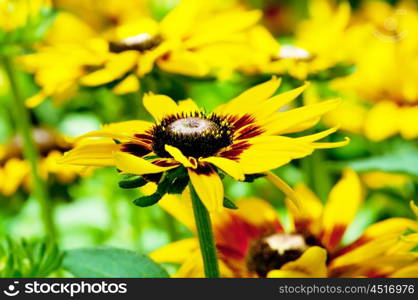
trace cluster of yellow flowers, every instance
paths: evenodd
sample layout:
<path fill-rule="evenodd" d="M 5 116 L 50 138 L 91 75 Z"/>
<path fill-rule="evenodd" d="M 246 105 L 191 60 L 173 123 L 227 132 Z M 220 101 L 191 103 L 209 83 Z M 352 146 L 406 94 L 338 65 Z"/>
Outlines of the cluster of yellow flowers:
<path fill-rule="evenodd" d="M 137 202 L 140 207 L 157 203 L 196 234 L 191 197 L 195 192 L 212 218 L 215 244 L 221 276 L 231 277 L 418 277 L 418 221 L 405 218 L 391 218 L 371 225 L 355 240 L 348 243 L 342 238 L 362 205 L 366 193 L 364 183 L 395 179 L 404 182 L 404 176 L 378 172 L 365 174 L 364 181 L 350 167 L 343 170 L 341 178 L 331 190 L 325 205 L 305 184 L 298 184 L 294 190 L 272 172 L 294 160 L 310 156 L 315 150 L 342 147 L 350 143 L 348 138 L 332 142 L 322 140 L 339 130 L 362 135 L 374 143 L 399 134 L 405 140 L 418 138 L 418 11 L 412 3 L 405 1 L 394 7 L 384 2 L 368 1 L 354 13 L 348 3 L 323 0 L 310 0 L 309 17 L 298 25 L 292 43 L 280 43 L 261 23 L 262 11 L 249 9 L 239 2 L 182 0 L 159 21 L 152 15 L 148 1 L 102 1 L 99 8 L 95 1 L 60 1 L 55 3 L 59 10 L 51 27 L 42 41 L 34 45 L 33 51 L 17 58 L 25 71 L 33 74 L 40 91 L 26 100 L 26 105 L 32 109 L 50 97 L 58 104 L 72 99 L 81 88 L 105 86 L 116 95 L 139 92 L 144 78 L 156 72 L 227 81 L 237 73 L 247 77 L 268 75 L 270 79 L 252 87 L 209 113 L 190 99 L 176 101 L 165 95 L 146 93 L 143 97 L 143 105 L 155 121 L 135 120 L 109 124 L 81 136 L 69 142 L 44 128 L 33 133 L 42 155 L 39 167 L 43 178 L 54 173 L 61 182 L 68 182 L 86 173 L 86 168 L 112 166 L 123 174 L 135 175 L 142 179 L 144 197 Z M 280 219 L 276 211 L 267 201 L 257 198 L 239 199 L 236 210 L 226 210 L 223 176 L 231 176 L 235 181 L 250 182 L 257 177 L 264 177 L 285 193 L 289 222 Z M 198 238 L 176 241 L 150 254 L 155 261 L 181 264 L 177 277 L 204 277 L 204 267 Z M 17 137 L 0 149 L 0 192 L 11 196 L 22 183 L 28 184 L 29 165 L 22 159 L 21 142 Z M 16 18 L 3 18 L 2 14 L 9 13 L 6 0 L 5 6 L 0 2 L 0 27 L 7 32 L 19 27 L 43 5 L 51 5 L 43 0 L 24 10 L 16 5 Z M 325 77 L 331 90 L 342 97 L 323 101 L 317 78 Z M 276 75 L 293 78 L 300 86 L 277 94 L 282 82 Z M 354 65 L 355 71 L 346 76 L 332 76 L 333 72 Z M 330 129 L 313 131 L 321 119 Z M 298 106 L 295 101 L 306 89 L 304 105 Z M 410 207 L 418 217 L 418 208 L 412 201 Z"/>

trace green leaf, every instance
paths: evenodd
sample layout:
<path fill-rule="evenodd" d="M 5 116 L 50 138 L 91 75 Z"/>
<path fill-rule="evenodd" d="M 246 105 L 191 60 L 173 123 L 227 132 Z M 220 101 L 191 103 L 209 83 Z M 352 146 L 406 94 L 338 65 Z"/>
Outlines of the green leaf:
<path fill-rule="evenodd" d="M 246 173 L 244 182 L 248 182 L 251 183 L 255 181 L 257 179 L 266 176 L 263 174 L 247 174 Z"/>
<path fill-rule="evenodd" d="M 127 177 L 119 182 L 119 187 L 126 189 L 130 189 L 137 188 L 144 186 L 147 182 L 145 179 L 139 176 L 129 176 L 131 177 Z"/>
<path fill-rule="evenodd" d="M 169 277 L 168 273 L 158 264 L 145 255 L 141 255 L 129 250 L 111 247 L 96 247 L 92 248 L 85 248 L 68 250 L 65 254 L 64 261 L 64 268 L 70 272 L 76 277 L 97 278 L 103 277 L 108 278 L 127 278 L 131 277 L 140 278 L 164 278 Z"/>
<path fill-rule="evenodd" d="M 390 154 L 382 156 L 359 160 L 353 161 L 349 163 L 349 166 L 356 171 L 360 172 L 373 171 L 380 171 L 392 173 L 399 173 L 411 175 L 418 176 L 418 150 L 413 152 Z"/>
<path fill-rule="evenodd" d="M 229 199 L 225 197 L 223 201 L 223 206 L 226 208 L 236 210 L 234 209 L 238 209 L 238 207 L 234 202 Z"/>
<path fill-rule="evenodd" d="M 154 194 L 146 196 L 143 196 L 134 200 L 133 202 L 136 206 L 145 207 L 151 206 L 155 204 L 164 196 L 159 193 L 154 193 Z"/>

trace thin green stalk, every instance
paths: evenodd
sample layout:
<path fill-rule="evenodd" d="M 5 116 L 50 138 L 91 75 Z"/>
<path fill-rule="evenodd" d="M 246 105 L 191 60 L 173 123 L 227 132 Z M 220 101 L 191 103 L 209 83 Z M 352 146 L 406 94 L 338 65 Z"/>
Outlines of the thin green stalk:
<path fill-rule="evenodd" d="M 41 217 L 46 234 L 53 240 L 56 236 L 56 230 L 52 215 L 52 206 L 49 197 L 46 185 L 40 175 L 38 168 L 39 153 L 34 143 L 32 133 L 32 128 L 29 114 L 25 106 L 24 101 L 19 89 L 17 76 L 13 62 L 11 57 L 2 57 L 3 64 L 10 83 L 11 93 L 13 97 L 12 106 L 16 123 L 22 137 L 23 143 L 23 152 L 24 156 L 29 162 L 31 169 L 31 174 L 32 184 L 35 196 L 39 203 L 41 210 Z"/>
<path fill-rule="evenodd" d="M 204 265 L 204 269 L 206 278 L 220 278 L 217 256 L 216 248 L 213 235 L 211 222 L 209 213 L 197 194 L 191 183 L 190 188 L 195 221 L 199 240 L 200 248 L 203 260 Z"/>
<path fill-rule="evenodd" d="M 168 234 L 170 241 L 170 242 L 178 240 L 178 236 L 177 225 L 174 218 L 171 215 L 164 211 L 163 214 L 163 216 L 166 228 L 167 228 Z"/>
<path fill-rule="evenodd" d="M 302 160 L 302 168 L 307 177 L 306 180 L 308 185 L 323 202 L 325 202 L 328 196 L 328 194 L 332 186 L 331 178 L 329 172 L 330 170 L 324 159 L 324 153 L 317 151 L 308 157 L 307 157 Z"/>

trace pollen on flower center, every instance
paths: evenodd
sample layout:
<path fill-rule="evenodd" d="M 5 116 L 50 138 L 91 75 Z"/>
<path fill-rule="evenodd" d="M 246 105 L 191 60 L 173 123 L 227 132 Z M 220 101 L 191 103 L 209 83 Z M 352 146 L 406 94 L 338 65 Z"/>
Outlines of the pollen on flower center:
<path fill-rule="evenodd" d="M 215 114 L 206 115 L 202 112 L 193 112 L 195 113 L 173 115 L 165 117 L 159 124 L 155 125 L 152 131 L 153 139 L 153 143 L 152 147 L 154 152 L 159 156 L 164 157 L 170 157 L 170 154 L 166 152 L 165 145 L 173 146 L 179 149 L 185 156 L 198 158 L 211 156 L 215 154 L 221 149 L 232 143 L 232 134 L 230 129 L 229 122 Z"/>
<path fill-rule="evenodd" d="M 282 45 L 280 48 L 278 55 L 277 55 L 279 59 L 293 59 L 306 60 L 311 58 L 312 57 L 311 53 L 306 50 L 302 48 L 291 45 Z"/>
<path fill-rule="evenodd" d="M 161 36 L 154 36 L 148 33 L 143 33 L 130 37 L 128 37 L 120 41 L 116 42 L 109 42 L 109 49 L 111 52 L 118 53 L 125 51 L 131 50 L 135 50 L 141 52 L 148 51 L 146 50 L 151 50 L 156 47 L 161 43 Z"/>
<path fill-rule="evenodd" d="M 247 267 L 249 271 L 255 273 L 261 277 L 266 277 L 269 271 L 280 269 L 285 263 L 298 259 L 309 246 L 318 245 L 320 244 L 311 236 L 307 236 L 300 234 L 292 234 L 278 233 L 259 239 L 253 243 L 249 251 L 247 258 Z"/>
<path fill-rule="evenodd" d="M 217 127 L 215 123 L 209 120 L 195 117 L 191 117 L 187 118 L 181 119 L 175 121 L 167 126 L 167 129 L 172 132 L 184 135 L 191 135 L 202 134 L 207 131 L 213 131 L 217 129 Z"/>

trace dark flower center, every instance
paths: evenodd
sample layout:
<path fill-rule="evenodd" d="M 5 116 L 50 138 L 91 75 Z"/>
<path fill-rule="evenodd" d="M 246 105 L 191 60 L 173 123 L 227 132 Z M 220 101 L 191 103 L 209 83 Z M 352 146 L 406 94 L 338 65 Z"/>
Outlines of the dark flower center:
<path fill-rule="evenodd" d="M 170 157 L 170 154 L 165 151 L 165 145 L 173 146 L 179 149 L 185 156 L 197 158 L 211 156 L 215 154 L 221 149 L 232 144 L 232 136 L 229 124 L 225 119 L 220 117 L 215 114 L 211 114 L 207 116 L 202 112 L 195 112 L 190 114 L 182 114 L 169 116 L 163 119 L 159 124 L 155 125 L 152 131 L 153 139 L 153 143 L 152 147 L 154 152 L 161 157 Z"/>
<path fill-rule="evenodd" d="M 313 236 L 305 236 L 301 234 L 292 234 L 278 233 L 259 239 L 253 243 L 249 251 L 247 258 L 247 266 L 248 270 L 256 274 L 260 277 L 266 277 L 270 271 L 280 269 L 285 264 L 299 258 L 309 246 L 320 245 Z"/>
<path fill-rule="evenodd" d="M 51 131 L 43 128 L 35 128 L 32 133 L 32 137 L 38 150 L 41 157 L 45 157 L 52 151 L 56 150 L 62 152 L 67 151 L 71 149 L 70 145 L 64 141 L 59 139 L 57 135 Z M 12 158 L 16 158 L 23 159 L 23 141 L 21 135 L 15 135 L 6 145 L 5 149 L 0 158 L 0 166 L 4 165 L 6 161 Z"/>
<path fill-rule="evenodd" d="M 162 38 L 159 36 L 153 36 L 147 33 L 142 33 L 135 36 L 129 37 L 117 42 L 109 42 L 109 49 L 111 52 L 118 53 L 125 51 L 132 50 L 143 52 L 154 49 L 156 47 L 162 42 Z"/>

